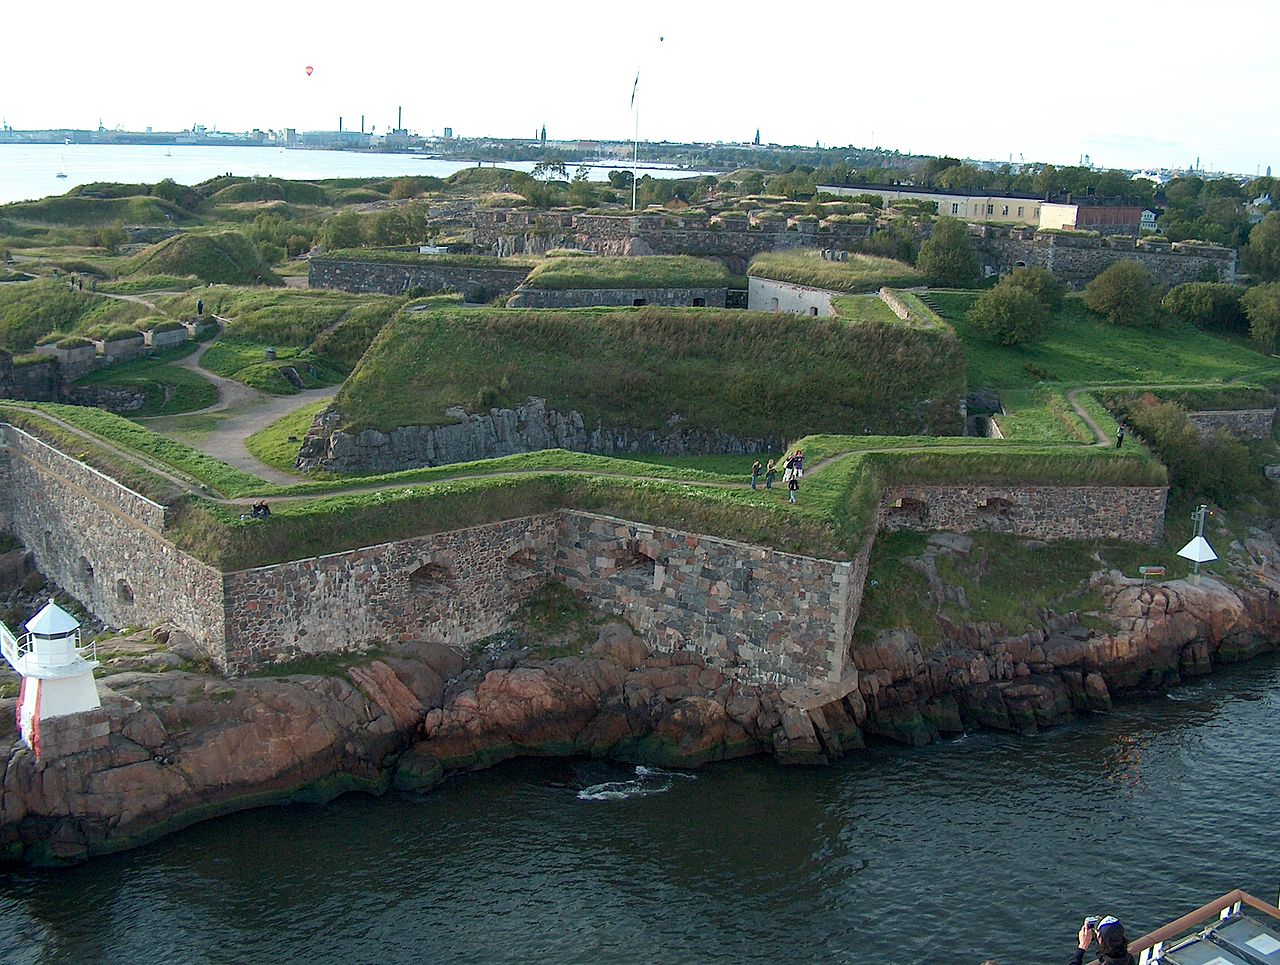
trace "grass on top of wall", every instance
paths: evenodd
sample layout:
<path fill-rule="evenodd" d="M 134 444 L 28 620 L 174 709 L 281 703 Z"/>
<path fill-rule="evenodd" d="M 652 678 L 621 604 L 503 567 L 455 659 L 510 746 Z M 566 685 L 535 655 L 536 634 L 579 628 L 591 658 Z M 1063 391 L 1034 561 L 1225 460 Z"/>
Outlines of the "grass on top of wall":
<path fill-rule="evenodd" d="M 372 427 L 384 431 L 405 425 L 444 425 L 457 421 L 444 410 L 455 405 L 474 413 L 521 404 L 531 397 L 545 398 L 550 411 L 581 413 L 587 425 L 670 432 L 674 413 L 683 428 L 729 433 L 742 438 L 788 438 L 813 429 L 851 433 L 878 432 L 959 431 L 958 402 L 963 393 L 964 361 L 953 334 L 871 323 L 851 325 L 842 320 L 712 309 L 649 308 L 637 310 L 481 311 L 402 314 L 383 328 L 338 394 L 335 405 L 348 432 Z"/>
<path fill-rule="evenodd" d="M 399 264 L 446 268 L 471 269 L 529 269 L 540 262 L 538 258 L 520 256 L 500 258 L 494 256 L 451 254 L 423 254 L 411 251 L 357 248 L 343 248 L 325 252 L 320 258 L 332 260 L 364 262 L 379 264 Z"/>
<path fill-rule="evenodd" d="M 1087 309 L 1078 295 L 1068 295 L 1061 310 L 1050 321 L 1043 340 L 1029 346 L 1002 347 L 983 335 L 965 316 L 978 293 L 954 291 L 930 291 L 928 298 L 961 338 L 968 361 L 970 386 L 1003 389 L 1031 388 L 1041 382 L 1060 382 L 1070 385 L 1142 384 L 1206 384 L 1242 381 L 1266 388 L 1280 384 L 1280 362 L 1247 347 L 1215 336 L 1186 323 L 1166 317 L 1162 325 L 1147 329 L 1117 327 Z"/>
<path fill-rule="evenodd" d="M 524 282 L 525 287 L 548 290 L 585 289 L 637 289 L 720 288 L 728 286 L 729 274 L 726 268 L 717 261 L 681 255 L 675 256 L 617 257 L 592 255 L 550 259 L 537 266 Z"/>
<path fill-rule="evenodd" d="M 902 288 L 924 285 L 924 276 L 909 264 L 884 257 L 850 253 L 847 261 L 830 261 L 822 259 L 820 251 L 816 249 L 760 253 L 753 259 L 748 270 L 750 276 L 841 292 L 862 293 L 878 291 L 882 287 Z"/>
<path fill-rule="evenodd" d="M 130 417 L 141 417 L 179 414 L 207 407 L 218 401 L 218 390 L 211 382 L 192 370 L 164 362 L 151 360 L 136 360 L 96 371 L 79 379 L 75 385 L 118 388 L 144 393 L 146 401 L 142 407 L 129 413 Z"/>

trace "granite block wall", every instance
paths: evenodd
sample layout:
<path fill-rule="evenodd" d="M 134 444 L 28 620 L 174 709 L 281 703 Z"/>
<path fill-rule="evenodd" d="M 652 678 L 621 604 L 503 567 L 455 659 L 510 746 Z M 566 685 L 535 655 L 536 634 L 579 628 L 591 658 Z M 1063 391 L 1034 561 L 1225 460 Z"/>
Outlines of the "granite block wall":
<path fill-rule="evenodd" d="M 508 302 L 508 308 L 561 308 L 650 305 L 661 306 L 726 308 L 727 288 L 616 289 L 577 289 L 555 290 L 527 288 L 517 289 Z"/>
<path fill-rule="evenodd" d="M 189 634 L 214 660 L 223 661 L 222 575 L 179 550 L 160 534 L 165 522 L 165 508 L 128 489 L 103 474 L 67 456 L 17 428 L 3 424 L 0 428 L 6 457 L 0 489 L 5 495 L 5 526 L 33 553 L 38 569 L 81 601 L 89 609 L 112 626 L 151 626 L 170 622 Z"/>
<path fill-rule="evenodd" d="M 311 288 L 327 288 L 353 292 L 373 292 L 397 295 L 414 288 L 423 288 L 433 291 L 453 290 L 462 292 L 468 299 L 487 301 L 497 295 L 511 293 L 528 275 L 528 268 L 467 268 L 441 264 L 424 263 L 419 265 L 346 261 L 316 258 L 310 261 L 308 283 Z"/>
<path fill-rule="evenodd" d="M 977 532 L 999 532 L 1043 539 L 1113 539 L 1155 544 L 1162 536 L 1167 489 L 1160 487 L 1104 487 L 964 485 L 886 485 L 877 511 L 878 528 L 890 530 Z"/>
<path fill-rule="evenodd" d="M 722 539 L 661 528 L 579 511 L 564 512 L 554 576 L 604 610 L 624 616 L 659 651 L 697 653 L 719 670 L 738 679 L 801 686 L 838 683 L 845 675 L 849 642 L 860 604 L 870 543 L 856 561 L 840 562 L 796 556 Z"/>
<path fill-rule="evenodd" d="M 832 300 L 833 293 L 825 290 L 752 276 L 748 280 L 748 309 L 753 311 L 782 312 L 822 317 L 835 316 Z"/>
<path fill-rule="evenodd" d="M 1189 421 L 1204 435 L 1220 429 L 1240 440 L 1252 440 L 1267 439 L 1272 436 L 1276 410 L 1272 408 L 1266 409 L 1196 411 L 1187 413 Z"/>
<path fill-rule="evenodd" d="M 275 659 L 363 648 L 386 641 L 432 641 L 461 647 L 503 629 L 518 606 L 549 579 L 555 554 L 556 519 L 551 515 L 541 515 L 388 543 L 345 552 L 230 573 L 225 575 L 226 658 L 229 665 L 243 667 Z"/>

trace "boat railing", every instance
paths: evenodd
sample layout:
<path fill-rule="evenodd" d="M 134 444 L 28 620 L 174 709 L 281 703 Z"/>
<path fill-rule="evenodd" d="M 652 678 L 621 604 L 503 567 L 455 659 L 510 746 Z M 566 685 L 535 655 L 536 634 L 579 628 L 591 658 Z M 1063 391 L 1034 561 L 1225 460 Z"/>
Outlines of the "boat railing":
<path fill-rule="evenodd" d="M 1128 950 L 1138 959 L 1139 965 L 1151 965 L 1160 961 L 1165 943 L 1182 936 L 1215 918 L 1225 919 L 1238 914 L 1243 906 L 1247 906 L 1280 922 L 1280 907 L 1269 904 L 1241 890 L 1237 889 L 1131 942 Z M 1090 965 L 1099 965 L 1096 958 Z"/>

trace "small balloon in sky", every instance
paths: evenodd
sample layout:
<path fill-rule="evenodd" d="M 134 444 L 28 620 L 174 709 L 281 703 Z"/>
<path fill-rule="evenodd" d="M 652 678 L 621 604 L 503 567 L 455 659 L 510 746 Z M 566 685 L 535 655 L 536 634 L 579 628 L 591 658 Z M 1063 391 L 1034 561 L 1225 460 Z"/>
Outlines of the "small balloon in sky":
<path fill-rule="evenodd" d="M 305 71 L 308 76 L 312 76 L 314 68 L 311 66 L 306 66 Z"/>

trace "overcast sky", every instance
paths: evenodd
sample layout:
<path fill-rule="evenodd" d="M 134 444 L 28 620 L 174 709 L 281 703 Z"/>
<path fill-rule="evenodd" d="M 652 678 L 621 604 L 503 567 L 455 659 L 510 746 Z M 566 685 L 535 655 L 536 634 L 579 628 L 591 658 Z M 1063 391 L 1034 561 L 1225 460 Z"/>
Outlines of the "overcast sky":
<path fill-rule="evenodd" d="M 199 123 L 229 131 L 264 128 L 334 129 L 341 114 L 347 126 L 393 127 L 399 104 L 408 128 L 426 135 L 450 126 L 457 135 L 529 136 L 545 122 L 550 138 L 628 138 L 633 124 L 628 101 L 638 68 L 640 136 L 647 140 L 746 141 L 759 129 L 764 142 L 885 147 L 923 153 L 1075 164 L 1084 153 L 1105 167 L 1185 166 L 1199 157 L 1204 166 L 1250 174 L 1279 163 L 1280 3 L 1252 0 L 1141 3 L 1123 0 L 935 2 L 715 3 L 696 0 L 597 3 L 417 2 L 178 2 L 65 0 L 60 4 L 6 3 L 0 23 L 0 114 L 15 129 L 96 126 L 177 130 Z"/>

